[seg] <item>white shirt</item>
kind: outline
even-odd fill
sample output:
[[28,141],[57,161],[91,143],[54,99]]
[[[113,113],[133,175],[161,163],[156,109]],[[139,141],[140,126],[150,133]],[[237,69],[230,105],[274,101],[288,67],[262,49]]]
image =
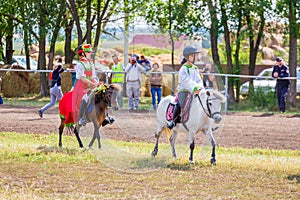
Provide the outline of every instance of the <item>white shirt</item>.
[[[91,66],[92,68],[92,75],[91,79],[96,79],[96,75],[95,68],[93,64],[88,62],[84,62],[80,61],[82,62],[78,62],[76,65],[76,79],[81,79],[81,77],[86,77],[85,72],[84,74],[85,68],[85,67],[89,69]],[[85,64],[83,65],[82,63],[83,63]]]
[[178,84],[177,89],[178,91],[183,90],[187,90],[192,93],[194,89],[195,88],[202,89],[203,87],[203,82],[201,78],[199,73],[199,69],[195,66],[188,68],[184,65],[180,68],[179,72],[178,79]]

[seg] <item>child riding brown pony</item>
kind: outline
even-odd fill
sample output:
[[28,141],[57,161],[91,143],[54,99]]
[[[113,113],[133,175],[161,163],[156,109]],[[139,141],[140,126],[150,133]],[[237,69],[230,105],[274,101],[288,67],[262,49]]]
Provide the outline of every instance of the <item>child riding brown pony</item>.
[[[92,146],[96,138],[98,142],[98,148],[100,149],[101,147],[99,130],[102,124],[106,117],[107,113],[107,108],[112,106],[113,110],[118,110],[119,106],[117,100],[117,95],[120,90],[121,92],[121,87],[116,84],[106,85],[102,84],[91,91],[91,93],[89,96],[89,104],[87,112],[85,117],[87,123],[92,122],[94,126],[94,133],[92,139],[89,144],[89,148]],[[59,129],[59,146],[62,147],[62,134],[65,126],[69,127],[74,133],[76,137],[80,147],[83,148],[83,145],[81,140],[79,134],[80,127],[75,119],[78,119],[78,117],[74,116],[74,110],[72,107],[72,98],[73,92],[71,91],[66,93],[65,93],[62,99],[59,104],[59,114],[61,119],[61,123]]]

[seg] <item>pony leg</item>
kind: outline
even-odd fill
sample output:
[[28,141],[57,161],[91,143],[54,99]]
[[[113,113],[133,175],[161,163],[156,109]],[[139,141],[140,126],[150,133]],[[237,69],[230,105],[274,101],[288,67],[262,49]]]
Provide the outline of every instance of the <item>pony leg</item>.
[[211,159],[210,161],[211,165],[216,165],[215,153],[215,149],[216,143],[212,133],[211,127],[208,127],[208,128],[205,133],[206,133],[206,134],[208,137],[210,141],[212,146],[212,150]]
[[76,137],[79,144],[79,147],[82,148],[83,148],[83,145],[79,135],[79,130],[80,128],[77,124],[76,127],[74,129],[74,133]]
[[178,133],[176,130],[173,130],[172,134],[169,139],[172,150],[172,154],[174,158],[178,157],[176,155],[175,145],[175,141],[177,137]]
[[93,120],[94,128],[94,132],[91,142],[90,140],[89,148],[91,148],[96,138],[97,138],[98,144],[98,148],[101,149],[100,135],[99,130],[99,126],[97,120]]
[[195,136],[194,138],[195,134],[193,133],[188,134],[190,135],[189,142],[190,140],[190,155],[189,160],[191,164],[194,164],[193,156],[193,152],[195,147],[195,141],[194,143],[195,138],[194,140]]
[[160,130],[157,130],[155,133],[156,142],[155,140],[155,146],[151,154],[154,158],[157,154],[158,152],[158,145],[159,139],[161,135],[162,131],[163,133],[163,128],[160,128]]
[[62,136],[64,128],[64,119],[61,119],[61,123],[59,127],[59,147],[62,147]]
[[190,155],[189,160],[191,164],[194,164],[193,156],[193,152],[195,147],[194,140],[190,143]]

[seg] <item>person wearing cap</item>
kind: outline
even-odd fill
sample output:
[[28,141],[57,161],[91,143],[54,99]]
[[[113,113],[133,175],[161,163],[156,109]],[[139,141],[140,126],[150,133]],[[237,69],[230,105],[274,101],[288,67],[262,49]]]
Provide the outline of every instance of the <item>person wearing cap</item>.
[[286,111],[286,98],[288,91],[290,83],[290,80],[288,79],[280,79],[282,78],[289,77],[290,75],[289,71],[289,67],[288,67],[282,62],[282,58],[278,57],[276,59],[276,64],[277,65],[273,66],[272,77],[277,78],[276,87],[276,91],[278,102],[280,112],[283,113]]
[[[124,68],[122,63],[120,62],[116,54],[112,56],[113,62],[112,70],[114,73],[112,75],[112,83],[120,85],[122,89],[123,89],[124,84],[124,78],[125,74],[123,73],[116,73],[119,72],[124,72]],[[119,92],[117,97],[118,103],[121,108],[123,107],[123,91],[124,90],[121,91]]]
[[64,72],[64,68],[62,66],[62,60],[60,57],[58,60],[57,58],[57,63],[55,64],[54,69],[52,72],[52,76],[50,86],[50,102],[40,109],[38,113],[41,118],[43,117],[43,113],[47,110],[54,106],[57,100],[59,101],[62,99],[63,93],[62,95],[61,84],[61,73]]
[[150,61],[146,58],[145,57],[144,55],[141,55],[141,59],[138,61],[140,65],[142,65],[143,66],[145,71],[149,71],[151,69],[151,65]]
[[142,82],[142,74],[144,70],[144,69],[141,65],[137,63],[137,59],[136,56],[132,56],[130,59],[130,63],[126,66],[125,70],[126,76],[126,92],[128,99],[128,106],[130,110],[138,110],[139,102],[140,91],[140,87]]
[[173,118],[171,121],[167,122],[167,126],[170,130],[171,129],[175,126],[177,122],[180,122],[180,118],[179,113],[180,115],[181,108],[183,108],[185,101],[187,97],[190,93],[197,94],[199,94],[200,90],[204,89],[203,84],[203,82],[200,76],[198,67],[194,65],[198,58],[199,51],[195,48],[191,46],[188,46],[184,48],[183,52],[183,56],[186,60],[186,61],[182,66],[179,71],[178,78],[178,84],[177,88],[178,92],[177,94],[178,100],[173,111]]

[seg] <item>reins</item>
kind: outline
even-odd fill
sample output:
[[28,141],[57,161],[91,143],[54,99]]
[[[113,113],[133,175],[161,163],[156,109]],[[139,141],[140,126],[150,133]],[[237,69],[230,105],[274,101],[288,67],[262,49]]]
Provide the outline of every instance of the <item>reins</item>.
[[206,109],[205,109],[203,104],[198,94],[197,96],[199,101],[204,112],[209,118],[213,118],[213,116],[217,114],[221,114],[221,112],[217,112],[211,113],[211,110],[209,104],[209,100],[217,99],[218,98],[213,98],[209,99],[209,97],[207,97],[206,102],[206,104],[208,112],[206,112]]

